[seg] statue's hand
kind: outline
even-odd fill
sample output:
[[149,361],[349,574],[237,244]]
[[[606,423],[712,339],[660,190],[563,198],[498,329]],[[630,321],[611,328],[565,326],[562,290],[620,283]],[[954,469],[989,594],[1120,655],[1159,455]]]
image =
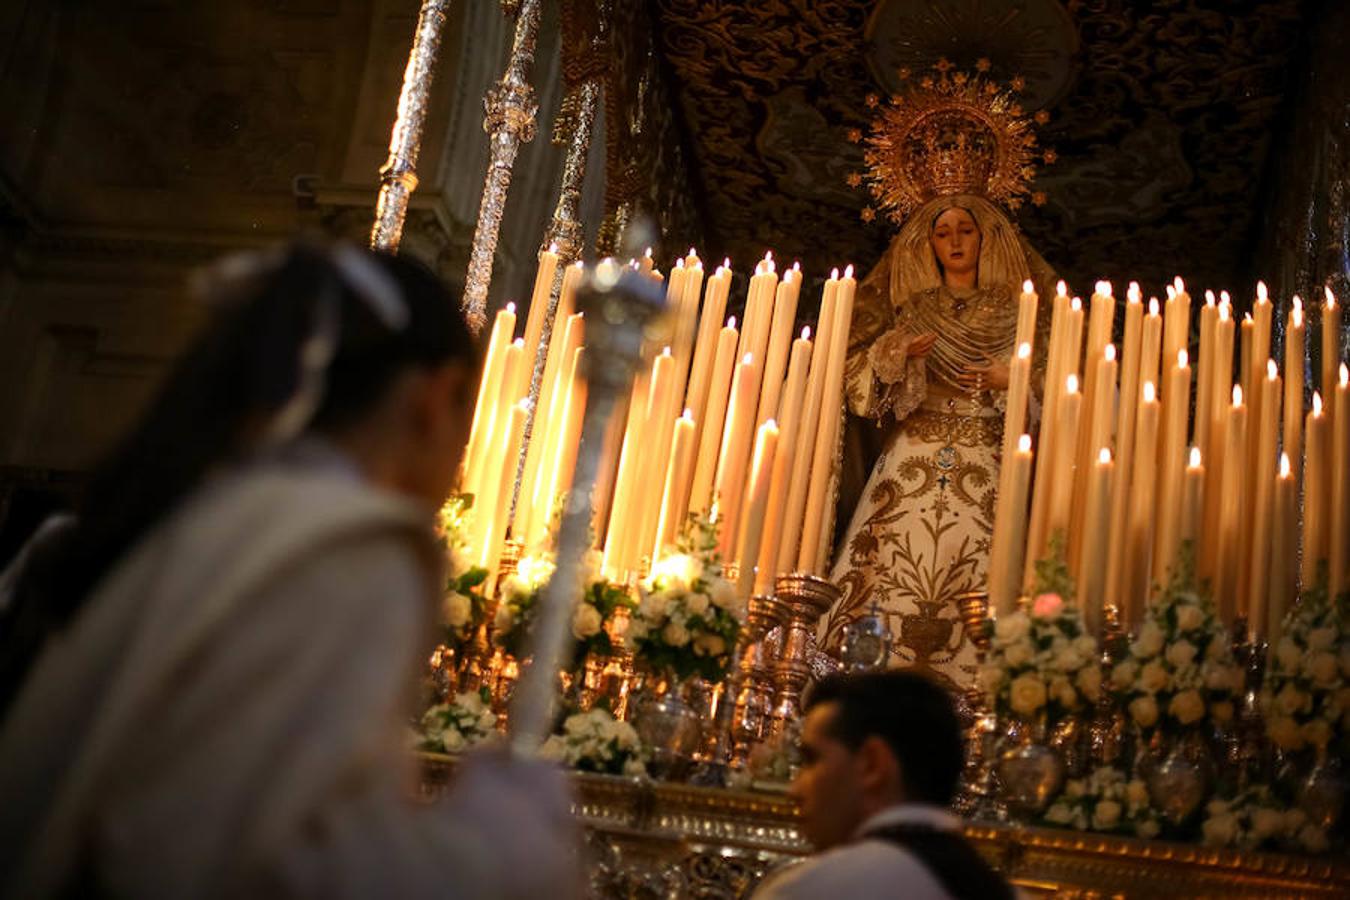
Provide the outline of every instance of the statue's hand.
[[978,364],[968,368],[957,377],[958,382],[964,388],[972,391],[993,390],[1007,391],[1010,372],[1008,364],[1003,360],[988,359],[982,364]]
[[873,344],[869,353],[874,371],[878,378],[886,384],[893,384],[902,380],[905,376],[907,361],[911,358],[922,358],[931,350],[936,338],[936,334],[928,334],[917,336],[901,330],[891,330],[879,336]]

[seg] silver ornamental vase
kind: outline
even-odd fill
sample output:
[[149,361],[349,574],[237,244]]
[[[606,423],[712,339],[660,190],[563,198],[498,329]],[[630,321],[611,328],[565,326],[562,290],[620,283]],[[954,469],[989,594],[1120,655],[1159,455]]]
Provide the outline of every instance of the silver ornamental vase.
[[700,745],[702,726],[701,717],[684,697],[685,685],[668,675],[659,685],[644,694],[637,704],[634,726],[642,743],[651,748],[652,755],[649,770],[655,778],[663,780],[682,780],[692,768],[694,754]]
[[1325,746],[1316,748],[1316,756],[1312,767],[1298,783],[1296,793],[1298,806],[1307,816],[1310,823],[1324,829],[1332,829],[1340,819],[1344,804],[1347,784],[1344,774],[1336,760],[1327,753]]
[[1013,723],[1005,734],[995,767],[1001,797],[1009,809],[1016,814],[1031,817],[1039,815],[1059,792],[1065,777],[1065,763],[1060,754],[1044,742],[1045,727],[1043,722],[1033,723],[1019,721]]
[[1145,781],[1151,801],[1171,826],[1178,826],[1188,820],[1207,798],[1214,782],[1214,764],[1203,734],[1197,729],[1189,729],[1174,739],[1163,757],[1146,768]]

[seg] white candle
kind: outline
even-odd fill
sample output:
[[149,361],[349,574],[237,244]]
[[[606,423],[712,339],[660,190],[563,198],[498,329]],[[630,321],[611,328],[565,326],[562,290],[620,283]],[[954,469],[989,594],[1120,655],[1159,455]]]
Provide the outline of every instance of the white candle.
[[732,559],[736,549],[746,466],[754,433],[754,408],[757,401],[758,365],[748,352],[742,359],[733,380],[731,401],[724,430],[714,485],[714,497],[719,509],[721,524],[719,546],[723,559]]
[[779,431],[776,421],[770,420],[758,428],[751,464],[750,479],[743,502],[745,511],[735,560],[740,566],[738,591],[742,598],[749,598],[755,579],[755,566],[764,535],[766,514],[772,480],[773,459],[778,445]]
[[1154,455],[1146,449],[1156,446],[1161,409],[1153,383],[1147,380],[1141,388],[1142,396],[1136,423],[1136,449],[1131,479],[1129,540],[1121,594],[1121,617],[1127,628],[1141,622],[1143,608],[1150,595],[1151,556],[1155,526],[1155,505],[1157,476]]
[[720,333],[711,375],[706,410],[706,420],[698,427],[699,448],[688,509],[699,514],[707,512],[713,501],[712,494],[732,380],[734,375],[738,334],[735,317],[731,317]]
[[1101,447],[1089,479],[1084,524],[1087,534],[1084,544],[1079,577],[1079,604],[1084,613],[1089,633],[1101,636],[1106,570],[1106,543],[1109,536],[1109,520],[1111,484],[1114,472],[1114,466],[1109,448]]
[[1278,643],[1283,631],[1283,621],[1296,593],[1295,537],[1297,530],[1297,487],[1288,455],[1281,452],[1278,475],[1273,485],[1273,507],[1274,527],[1272,538],[1275,545],[1271,554],[1268,593],[1268,609],[1264,615],[1269,634],[1268,644],[1273,647]]
[[1027,505],[1032,462],[1031,436],[1023,433],[1018,439],[1017,447],[1001,467],[1008,473],[997,501],[989,579],[990,605],[998,617],[1015,610],[1022,575],[1026,542]]
[[1239,555],[1241,544],[1246,473],[1243,456],[1247,439],[1247,409],[1243,402],[1243,393],[1240,384],[1232,387],[1232,402],[1224,429],[1224,463],[1222,474],[1221,500],[1218,519],[1215,562],[1213,580],[1215,600],[1223,620],[1231,626],[1238,614]]
[[1332,597],[1339,597],[1350,585],[1350,369],[1343,363],[1339,365],[1338,379],[1335,390],[1335,413],[1332,423],[1332,497],[1330,510],[1332,521],[1329,527],[1330,583]]
[[809,327],[803,329],[801,337],[794,341],[788,367],[788,375],[781,402],[780,435],[775,455],[769,504],[765,525],[766,532],[760,548],[755,588],[757,594],[773,594],[775,579],[779,573],[778,564],[785,526],[787,496],[790,492],[789,482],[799,453],[807,452],[808,444],[801,439],[800,427],[805,405],[806,381],[813,351]]
[[1311,411],[1307,414],[1305,431],[1306,447],[1304,462],[1304,506],[1301,583],[1306,591],[1315,584],[1318,566],[1328,561],[1328,534],[1329,522],[1328,495],[1334,490],[1327,466],[1329,454],[1327,423],[1320,394],[1314,391]]

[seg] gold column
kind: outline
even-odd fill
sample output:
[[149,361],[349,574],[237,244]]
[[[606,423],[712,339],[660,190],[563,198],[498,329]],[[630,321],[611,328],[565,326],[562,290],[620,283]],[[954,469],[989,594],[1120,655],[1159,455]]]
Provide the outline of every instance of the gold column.
[[418,183],[415,170],[435,67],[450,0],[423,0],[398,102],[398,111],[391,135],[388,159],[380,171],[381,186],[370,241],[372,249],[393,253],[398,249],[410,197]]
[[471,330],[477,334],[486,322],[486,302],[498,237],[514,164],[520,145],[534,139],[537,108],[533,89],[526,78],[533,63],[542,0],[520,0],[516,13],[516,23],[512,47],[506,70],[502,78],[485,96],[485,129],[489,134],[490,155],[477,224],[472,244],[465,291],[461,306]]

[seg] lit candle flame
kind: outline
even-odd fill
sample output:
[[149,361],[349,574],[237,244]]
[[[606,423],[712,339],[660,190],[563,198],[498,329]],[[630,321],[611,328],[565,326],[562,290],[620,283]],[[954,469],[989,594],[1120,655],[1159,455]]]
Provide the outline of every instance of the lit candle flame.
[[1110,283],[1104,280],[1098,280],[1094,286],[1094,293],[1110,298],[1112,289]]
[[1344,387],[1350,386],[1350,368],[1345,363],[1341,363],[1339,367],[1339,384]]
[[[653,253],[653,249],[651,247],[647,247],[644,256],[647,258],[651,258]],[[556,247],[556,244],[551,247],[551,249]]]
[[1148,403],[1152,403],[1156,402],[1156,388],[1153,382],[1147,380],[1143,386],[1142,392],[1143,398],[1143,402]]
[[1197,446],[1191,446],[1189,453],[1189,468],[1193,469],[1197,469],[1201,467],[1201,449]]
[[810,326],[806,326],[802,329],[801,336],[801,340],[809,340],[811,335],[811,330]]
[[697,255],[695,247],[691,246],[689,249],[687,256],[697,257]]
[[[1290,316],[1291,326],[1295,328],[1302,328],[1304,323],[1304,316],[1301,304],[1294,306],[1291,310]],[[1297,296],[1294,301],[1297,301]]]
[[1220,290],[1220,298],[1221,304],[1226,305],[1231,305],[1231,297],[1228,291],[1224,290]]
[[1231,318],[1230,304],[1225,300],[1218,305],[1218,316],[1221,321],[1229,321]]
[[725,326],[734,330],[736,327],[737,318],[734,315],[729,317]]
[[1151,297],[1149,301],[1149,316],[1158,316],[1160,313],[1160,305],[1157,297]]
[[683,411],[681,419],[686,419],[692,421],[692,409],[687,407]]
[[1077,393],[1079,389],[1079,380],[1076,374],[1069,374],[1066,379],[1066,391],[1069,393]]
[[1030,279],[1026,279],[1023,283],[1022,289],[1023,293],[1028,294],[1034,293],[1034,287],[1033,283]]
[[1178,351],[1177,358],[1177,369],[1183,369],[1188,367],[1189,357],[1187,350],[1183,349]]
[[1336,298],[1329,285],[1324,286],[1325,302],[1326,309],[1330,310],[1336,308]]
[[746,353],[743,358],[742,364],[746,365],[750,365],[752,362],[752,353]]
[[663,351],[661,355],[667,357],[671,356],[671,347],[667,345],[663,349]]
[[1180,275],[1174,277],[1173,284],[1178,295],[1186,293],[1185,284]]
[[830,280],[834,281],[838,280],[839,276],[839,269],[836,267],[831,270]]
[[1116,349],[1114,344],[1108,344],[1104,349],[1103,354],[1105,359],[1112,361],[1115,361],[1117,357]]
[[846,278],[852,278],[854,273],[854,267],[851,263],[846,266],[844,276]]
[[1030,451],[1032,442],[1031,435],[1023,433],[1019,438],[1018,443],[1018,450],[1024,453]]
[[1177,291],[1175,289],[1172,285],[1167,285],[1165,289],[1167,298],[1169,302],[1174,300],[1177,295]]
[[1257,302],[1262,303],[1268,302],[1268,291],[1264,281],[1257,281]]
[[525,345],[524,337],[518,337],[513,342],[513,346],[515,346],[523,349]]
[[1110,449],[1106,447],[1102,447],[1099,452],[1098,459],[1099,464],[1110,464],[1112,457]]
[[1278,369],[1274,359],[1267,359],[1267,376],[1268,380],[1273,381],[1278,378]]
[[1067,296],[1067,286],[1065,280],[1060,280],[1057,282],[1056,289],[1057,295],[1062,296]]
[[1299,295],[1295,294],[1292,298],[1291,302],[1293,309],[1298,311],[1301,313],[1303,309],[1303,301]]
[[1080,297],[1073,297],[1070,303],[1070,309],[1076,312],[1081,311],[1082,307],[1082,302]]
[[505,307],[506,311],[512,314],[515,314],[517,308],[515,302],[508,302]]
[[1142,303],[1142,292],[1137,281],[1131,281],[1127,289],[1127,296],[1128,302],[1135,303]]
[[1234,384],[1232,392],[1232,404],[1235,408],[1241,406],[1243,401],[1243,393],[1241,385]]
[[1028,342],[1024,342],[1019,345],[1017,355],[1021,359],[1029,359],[1031,355],[1031,344]]
[[1321,417],[1323,414],[1323,403],[1320,392],[1314,390],[1312,400],[1312,415],[1315,417]]
[[1216,298],[1213,291],[1207,289],[1204,294],[1205,303],[1207,307],[1212,307],[1216,306]]
[[1292,477],[1292,469],[1289,457],[1287,453],[1282,452],[1280,457],[1279,476],[1282,479],[1288,479]]
[[725,257],[723,262],[722,267],[729,272],[731,269],[729,257]]

